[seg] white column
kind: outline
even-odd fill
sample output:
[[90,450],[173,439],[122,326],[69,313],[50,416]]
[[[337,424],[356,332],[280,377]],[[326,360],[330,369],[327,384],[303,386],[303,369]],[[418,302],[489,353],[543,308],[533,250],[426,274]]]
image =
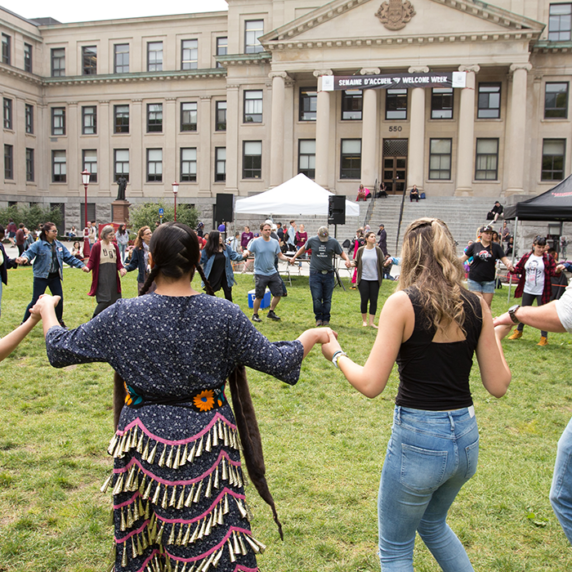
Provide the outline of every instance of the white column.
[[239,85],[227,85],[227,119],[226,142],[226,181],[225,192],[238,194],[238,167],[239,163],[238,156],[239,150],[238,139],[239,117]]
[[[409,190],[415,184],[420,192],[423,188],[424,179],[425,119],[425,88],[416,87],[412,90],[411,99],[410,131],[408,161],[407,186]],[[425,66],[420,67],[410,67],[408,73],[429,73],[429,68]]]
[[97,127],[99,135],[98,168],[98,194],[107,197],[111,196],[111,188],[113,175],[110,172],[110,157],[107,151],[110,140],[110,136],[109,129],[111,121],[109,115],[109,100],[99,102]]
[[[362,137],[362,159],[361,182],[366,188],[373,189],[377,177],[376,160],[378,156],[377,149],[378,136],[377,109],[377,89],[365,89],[363,93]],[[360,75],[376,75],[380,74],[380,68],[360,69]]]
[[328,166],[328,156],[330,133],[330,92],[322,91],[322,76],[328,75],[332,75],[332,70],[318,70],[314,72],[314,76],[318,78],[317,95],[316,145],[316,167],[315,182],[323,187],[327,188],[329,171]]
[[525,148],[526,126],[527,74],[532,68],[531,64],[525,63],[523,64],[511,64],[510,69],[513,75],[512,91],[510,101],[510,107],[511,119],[505,148],[509,154],[508,167],[508,184],[505,194],[507,195],[524,193],[523,185],[524,175],[524,158]]
[[197,180],[199,184],[199,196],[211,197],[211,180],[213,180],[214,172],[212,168],[211,155],[214,151],[211,148],[211,135],[213,131],[212,119],[213,115],[211,105],[211,95],[200,95],[200,109],[199,113],[200,123],[200,146],[197,150]]
[[288,75],[284,72],[272,72],[268,75],[272,80],[272,97],[271,120],[270,170],[270,187],[274,187],[280,185],[284,180],[284,172],[283,168],[284,162],[284,112],[285,90],[285,80]]
[[472,187],[473,173],[474,139],[475,88],[476,82],[475,76],[481,68],[477,65],[460,66],[459,71],[466,71],[466,87],[462,89],[458,129],[457,162],[456,185],[455,196],[473,196],[473,191]]
[[78,114],[81,112],[76,102],[69,101],[67,106],[66,113],[66,124],[67,146],[66,160],[67,178],[68,190],[74,191],[79,188],[80,180],[79,173],[84,170],[81,161],[81,156],[82,152],[79,148],[79,134],[78,123],[81,123],[81,118],[78,118]]

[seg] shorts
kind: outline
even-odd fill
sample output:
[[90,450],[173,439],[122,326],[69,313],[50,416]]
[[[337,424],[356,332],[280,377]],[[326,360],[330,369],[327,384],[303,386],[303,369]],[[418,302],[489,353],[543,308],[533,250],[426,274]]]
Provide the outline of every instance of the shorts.
[[482,293],[493,294],[495,291],[495,280],[491,281],[485,281],[479,282],[469,279],[468,280],[468,287],[469,291],[477,293]]
[[267,275],[255,274],[255,297],[258,299],[263,299],[264,297],[266,287],[268,286],[272,295],[280,298],[283,294],[283,285],[278,272],[271,275]]

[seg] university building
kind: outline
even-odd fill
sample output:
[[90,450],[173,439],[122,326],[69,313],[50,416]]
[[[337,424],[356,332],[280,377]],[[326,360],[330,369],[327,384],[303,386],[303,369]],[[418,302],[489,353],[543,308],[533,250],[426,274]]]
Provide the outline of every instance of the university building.
[[[371,189],[377,181],[396,194],[415,185],[429,196],[465,196],[503,198],[509,195],[542,193],[571,173],[570,80],[572,73],[572,3],[531,0],[499,0],[494,4],[465,0],[228,0],[229,11],[62,24],[51,19],[28,20],[0,8],[1,59],[0,84],[3,112],[4,179],[0,189],[0,205],[37,202],[58,205],[65,211],[66,225],[83,225],[83,169],[91,173],[88,204],[91,218],[107,219],[120,175],[128,178],[126,197],[132,204],[173,198],[172,182],[179,182],[178,200],[209,212],[218,192],[246,196],[276,186],[300,172],[338,194],[355,195],[360,182]],[[408,83],[378,83],[375,88],[325,89],[340,77],[409,78]],[[464,86],[425,87],[414,79],[426,74],[444,75],[462,71]]]

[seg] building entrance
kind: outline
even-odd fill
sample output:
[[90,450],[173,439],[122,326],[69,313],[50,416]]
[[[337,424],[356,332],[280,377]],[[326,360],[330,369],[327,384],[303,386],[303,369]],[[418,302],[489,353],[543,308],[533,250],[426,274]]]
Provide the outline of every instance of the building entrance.
[[388,193],[394,194],[399,193],[403,193],[407,187],[407,179],[406,181],[407,172],[408,139],[383,139],[383,172],[382,179]]

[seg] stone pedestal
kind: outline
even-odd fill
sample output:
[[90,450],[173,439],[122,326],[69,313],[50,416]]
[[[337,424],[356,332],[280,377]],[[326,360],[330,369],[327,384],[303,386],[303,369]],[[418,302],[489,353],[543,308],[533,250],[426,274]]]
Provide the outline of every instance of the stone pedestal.
[[112,222],[119,224],[129,224],[129,209],[130,203],[126,200],[116,200],[111,203],[112,209]]

